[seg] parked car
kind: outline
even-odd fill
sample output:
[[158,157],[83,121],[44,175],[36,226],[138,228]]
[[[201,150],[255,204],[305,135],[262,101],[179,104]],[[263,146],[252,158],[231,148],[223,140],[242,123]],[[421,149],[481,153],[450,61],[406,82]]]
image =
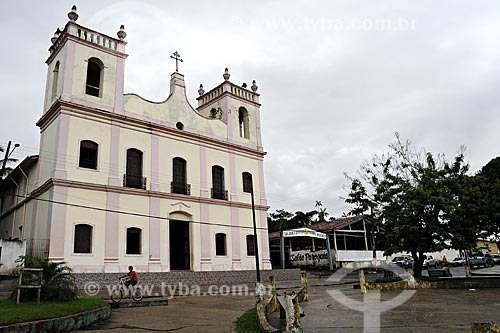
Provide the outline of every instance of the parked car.
[[476,253],[469,257],[468,264],[471,269],[475,267],[479,268],[482,267],[490,267],[494,265],[494,262],[492,258],[489,254],[477,253]]
[[490,255],[493,260],[494,264],[499,265],[500,265],[500,254],[490,254]]
[[424,268],[428,268],[432,267],[433,268],[437,268],[438,264],[438,260],[433,258],[434,257],[429,255],[424,259],[423,266]]
[[413,266],[413,263],[414,261],[412,257],[408,255],[402,255],[404,256],[400,256],[394,257],[390,263],[390,264],[394,264],[404,268],[409,268]]
[[451,261],[452,266],[464,266],[465,264],[465,259],[462,257],[457,257],[455,258],[454,258],[452,262]]

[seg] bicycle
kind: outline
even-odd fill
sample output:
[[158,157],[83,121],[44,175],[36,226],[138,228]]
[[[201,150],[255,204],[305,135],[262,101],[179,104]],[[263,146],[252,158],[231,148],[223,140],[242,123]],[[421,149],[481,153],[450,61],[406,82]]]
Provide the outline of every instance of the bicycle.
[[[130,294],[132,299],[135,301],[139,301],[142,300],[143,296],[142,291],[139,285],[127,287],[125,284],[125,278],[119,278],[120,284],[119,288],[114,288],[111,294],[111,300],[116,303],[120,302],[126,295]],[[130,288],[132,289],[132,293],[130,293]]]

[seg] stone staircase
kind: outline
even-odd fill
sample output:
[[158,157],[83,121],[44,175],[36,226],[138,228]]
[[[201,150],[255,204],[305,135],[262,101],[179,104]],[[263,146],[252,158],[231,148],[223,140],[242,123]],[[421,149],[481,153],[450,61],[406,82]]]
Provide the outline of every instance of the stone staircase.
[[15,278],[8,278],[0,277],[0,299],[6,299],[10,296],[12,292],[16,290],[18,279],[14,277]]

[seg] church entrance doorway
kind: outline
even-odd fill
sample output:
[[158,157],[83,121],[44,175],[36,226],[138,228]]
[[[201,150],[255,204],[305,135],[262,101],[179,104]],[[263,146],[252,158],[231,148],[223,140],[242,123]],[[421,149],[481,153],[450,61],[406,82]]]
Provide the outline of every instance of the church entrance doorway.
[[170,220],[169,224],[170,264],[170,270],[191,270],[190,257],[190,243],[189,222],[185,221],[177,220]]

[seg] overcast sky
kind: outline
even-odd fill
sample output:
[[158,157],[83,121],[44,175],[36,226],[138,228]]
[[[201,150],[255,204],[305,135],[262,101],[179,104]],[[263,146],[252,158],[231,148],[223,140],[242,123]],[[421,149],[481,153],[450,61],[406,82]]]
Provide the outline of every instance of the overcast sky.
[[1,51],[0,99],[1,103],[0,144],[5,146],[9,139],[21,144],[14,154],[19,158],[38,153],[39,131],[35,124],[41,115],[46,75],[46,60],[51,37],[57,27],[62,28],[67,21],[67,13],[74,3],[78,6],[79,24],[112,36],[123,23],[127,33],[125,90],[155,101],[163,101],[168,96],[170,75],[175,69],[175,63],[168,57],[177,50],[185,61],[179,66],[186,79],[188,98],[195,107],[199,83],[207,90],[222,82],[223,68],[229,67],[232,82],[238,84],[256,79],[261,96],[261,119],[264,148],[268,153],[265,159],[266,191],[272,211],[283,208],[292,211],[313,209],[316,200],[321,200],[332,216],[339,216],[348,209],[340,197],[346,194],[344,172],[354,175],[363,161],[387,149],[396,131],[417,146],[452,157],[461,145],[468,147],[466,153],[473,172],[500,154],[500,3],[493,1],[378,0],[350,1],[158,1],[73,1],[17,1],[2,4],[0,11]]

